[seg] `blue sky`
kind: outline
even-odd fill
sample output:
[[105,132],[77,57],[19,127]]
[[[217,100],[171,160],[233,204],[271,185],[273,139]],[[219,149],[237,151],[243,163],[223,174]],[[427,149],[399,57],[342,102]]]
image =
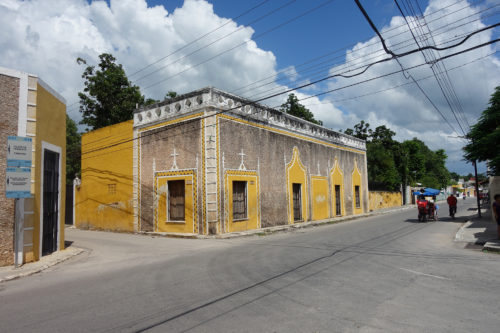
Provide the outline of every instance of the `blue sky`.
[[[124,67],[129,77],[147,97],[162,98],[168,89],[183,93],[209,85],[252,99],[282,91],[327,75],[346,71],[386,57],[376,36],[352,0],[335,0],[287,24],[289,20],[318,6],[327,0],[269,0],[246,15],[236,18],[241,13],[263,2],[259,0],[238,1],[232,0],[110,0],[106,1],[78,0],[5,0],[0,3],[0,19],[4,24],[0,34],[0,66],[36,73],[64,96],[68,102],[68,114],[77,121],[81,118],[78,108],[78,92],[82,90],[81,67],[76,64],[76,57],[86,58],[89,64],[96,64],[100,53],[111,52]],[[336,130],[351,127],[363,119],[373,126],[385,125],[395,131],[399,140],[419,137],[433,149],[444,148],[449,156],[447,165],[450,170],[465,174],[472,171],[472,167],[462,161],[463,140],[452,138],[462,134],[429,66],[425,64],[421,53],[400,59],[405,68],[420,65],[408,72],[414,77],[452,126],[448,126],[413,83],[400,73],[387,75],[401,68],[394,61],[373,66],[362,75],[349,79],[328,80],[298,91],[297,96],[328,127]],[[487,105],[490,94],[500,82],[499,48],[496,44],[443,61],[463,110],[458,116],[462,123],[474,123]],[[496,0],[399,0],[402,5],[409,4],[424,11],[427,25],[438,43],[446,45],[481,27],[500,21],[500,3]],[[410,34],[393,0],[362,0],[363,5],[390,45],[407,50],[415,48]],[[459,48],[434,54],[438,57],[499,37],[499,28],[476,35]],[[278,106],[287,98],[286,94],[264,101],[269,106]],[[299,64],[336,50],[340,51],[303,67]],[[221,29],[191,45],[188,43],[222,25]],[[134,73],[168,54],[172,55],[139,73]],[[313,96],[328,90],[335,91],[321,96]],[[421,17],[418,24],[425,30]],[[366,83],[359,82],[367,79],[374,79]],[[480,173],[486,169],[481,164]]]

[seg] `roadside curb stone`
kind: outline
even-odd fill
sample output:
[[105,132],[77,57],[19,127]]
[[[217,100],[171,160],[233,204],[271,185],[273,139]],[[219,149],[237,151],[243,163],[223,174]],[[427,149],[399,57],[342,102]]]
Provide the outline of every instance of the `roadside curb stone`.
[[500,241],[498,240],[496,241],[492,241],[486,242],[484,246],[483,245],[483,250],[489,251],[492,252],[499,252],[500,254]]
[[78,255],[86,251],[81,248],[73,247],[69,247],[65,249],[44,257],[39,261],[25,264],[17,268],[10,266],[0,268],[0,283],[6,282],[35,274],[43,271]]

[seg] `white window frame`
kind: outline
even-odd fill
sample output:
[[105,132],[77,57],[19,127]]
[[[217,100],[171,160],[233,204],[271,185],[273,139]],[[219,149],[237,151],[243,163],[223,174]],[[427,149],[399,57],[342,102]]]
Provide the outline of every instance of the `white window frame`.
[[39,253],[39,258],[43,257],[42,256],[43,228],[43,199],[44,177],[44,155],[45,149],[59,154],[58,169],[59,167],[58,188],[58,203],[57,226],[57,251],[60,251],[60,239],[61,235],[60,228],[61,221],[60,217],[61,211],[61,194],[62,168],[61,170],[62,162],[62,148],[60,147],[44,141],[42,141],[41,157],[40,174],[41,172],[40,199],[40,212]]

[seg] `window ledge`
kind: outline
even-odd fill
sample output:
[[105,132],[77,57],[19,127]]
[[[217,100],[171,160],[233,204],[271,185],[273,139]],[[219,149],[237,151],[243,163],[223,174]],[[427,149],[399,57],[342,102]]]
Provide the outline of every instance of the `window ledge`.
[[232,222],[239,222],[248,221],[251,219],[247,218],[242,218],[244,219],[233,219]]
[[185,221],[165,221],[165,223],[171,223],[180,224],[184,224],[187,222]]

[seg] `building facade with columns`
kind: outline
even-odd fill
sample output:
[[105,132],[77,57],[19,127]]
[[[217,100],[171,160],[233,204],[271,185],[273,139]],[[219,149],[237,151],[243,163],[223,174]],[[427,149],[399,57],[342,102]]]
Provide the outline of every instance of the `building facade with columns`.
[[363,213],[368,211],[368,190],[365,141],[334,131],[214,88],[206,88],[136,110],[132,121],[87,133],[82,139],[82,181],[76,196],[76,226],[102,229],[185,234],[221,234]]

